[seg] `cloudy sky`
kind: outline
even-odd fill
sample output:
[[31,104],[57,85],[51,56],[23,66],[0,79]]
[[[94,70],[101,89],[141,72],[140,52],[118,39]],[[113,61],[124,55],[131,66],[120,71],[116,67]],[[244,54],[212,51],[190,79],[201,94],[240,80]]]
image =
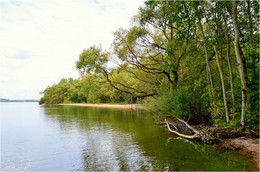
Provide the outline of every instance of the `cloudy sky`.
[[143,4],[143,0],[0,0],[0,98],[19,99],[40,99],[39,92],[43,91],[46,87],[58,82],[62,78],[69,77],[78,78],[78,72],[75,68],[75,63],[83,49],[85,49],[92,45],[100,45],[105,49],[109,49],[110,45],[113,40],[113,32],[122,27],[127,29],[130,25],[130,18],[138,12],[138,7]]

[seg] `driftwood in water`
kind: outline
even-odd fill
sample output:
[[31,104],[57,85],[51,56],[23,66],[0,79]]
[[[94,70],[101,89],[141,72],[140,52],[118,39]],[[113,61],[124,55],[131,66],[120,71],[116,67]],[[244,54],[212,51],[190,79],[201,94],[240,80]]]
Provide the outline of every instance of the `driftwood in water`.
[[178,119],[172,122],[168,122],[165,118],[165,123],[169,132],[173,133],[183,138],[191,139],[194,140],[194,139],[208,144],[214,144],[218,143],[222,139],[234,138],[243,137],[251,137],[250,133],[243,132],[239,131],[235,131],[229,128],[220,128],[216,126],[210,126],[202,125],[192,126],[185,121],[176,117],[174,118]]
[[188,124],[188,123],[178,118],[177,118],[180,122],[184,123],[188,128],[194,132],[194,134],[192,135],[182,134],[182,133],[178,131],[178,129],[175,125],[171,124],[174,128],[175,129],[171,129],[169,124],[167,120],[165,118],[165,122],[167,126],[169,132],[170,131],[172,133],[176,134],[181,137],[191,139],[199,138],[200,136],[200,132],[199,132]]

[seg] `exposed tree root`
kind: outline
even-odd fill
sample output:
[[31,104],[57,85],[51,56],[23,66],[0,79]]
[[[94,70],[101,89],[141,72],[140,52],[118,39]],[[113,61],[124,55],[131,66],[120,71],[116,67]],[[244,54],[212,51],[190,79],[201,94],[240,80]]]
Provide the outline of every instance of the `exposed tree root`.
[[185,121],[176,117],[173,118],[178,119],[169,123],[166,118],[165,120],[164,120],[167,127],[168,131],[177,135],[183,138],[200,141],[209,144],[215,144],[220,142],[220,140],[234,138],[245,137],[249,138],[252,137],[252,134],[240,131],[235,131],[229,128],[220,128],[216,126],[200,125],[192,126]]
[[188,142],[193,145],[195,149],[201,150],[203,149],[198,149],[198,144],[189,140],[194,140],[209,144],[213,144],[216,146],[231,150],[239,150],[243,153],[249,156],[253,157],[257,164],[256,168],[260,169],[259,160],[259,132],[255,133],[250,133],[242,131],[237,131],[230,128],[220,128],[215,125],[212,126],[200,124],[202,125],[191,126],[185,121],[176,117],[173,118],[178,119],[170,122],[165,119],[165,123],[169,132],[176,134],[178,137],[172,139],[182,139]]

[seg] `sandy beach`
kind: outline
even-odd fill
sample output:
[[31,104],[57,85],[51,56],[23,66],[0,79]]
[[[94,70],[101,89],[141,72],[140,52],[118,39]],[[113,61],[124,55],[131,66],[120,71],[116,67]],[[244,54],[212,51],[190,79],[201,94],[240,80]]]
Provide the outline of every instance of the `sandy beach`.
[[140,104],[97,104],[81,103],[75,103],[71,104],[60,104],[58,105],[73,106],[78,106],[91,107],[95,107],[110,108],[126,109],[145,109],[145,107]]

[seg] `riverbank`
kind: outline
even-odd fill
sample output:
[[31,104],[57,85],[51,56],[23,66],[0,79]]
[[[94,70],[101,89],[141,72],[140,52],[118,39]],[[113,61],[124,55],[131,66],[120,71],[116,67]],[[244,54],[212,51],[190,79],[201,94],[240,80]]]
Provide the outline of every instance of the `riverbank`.
[[169,122],[165,120],[165,124],[170,132],[179,136],[182,137],[193,140],[193,139],[204,143],[211,144],[216,147],[220,147],[232,151],[239,151],[240,153],[249,157],[256,162],[252,166],[256,172],[260,170],[259,159],[259,136],[258,132],[253,132],[237,131],[230,128],[222,128],[215,125],[203,125],[203,124],[191,126],[184,121],[177,118],[179,120],[173,119]]
[[94,107],[109,108],[127,109],[145,109],[145,107],[140,104],[97,104],[81,103],[74,103],[70,104],[59,104],[57,105],[72,106],[77,106],[90,107]]
[[256,162],[256,167],[257,165],[258,170],[260,170],[260,156],[259,143],[260,139],[258,138],[246,138],[240,137],[242,138],[230,139],[224,139],[218,144],[217,145],[218,147],[222,147],[228,150],[232,150],[241,152],[241,153],[250,157]]

